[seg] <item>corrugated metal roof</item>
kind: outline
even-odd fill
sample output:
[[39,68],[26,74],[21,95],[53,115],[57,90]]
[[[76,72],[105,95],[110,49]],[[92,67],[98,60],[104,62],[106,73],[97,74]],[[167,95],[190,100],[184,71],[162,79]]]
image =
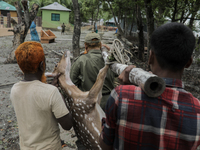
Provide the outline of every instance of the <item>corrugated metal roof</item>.
[[16,11],[16,8],[13,6],[3,1],[0,1],[0,10],[14,11]]
[[71,11],[71,10],[63,6],[56,2],[54,2],[54,3],[44,7],[40,8],[42,10],[53,10],[66,11]]

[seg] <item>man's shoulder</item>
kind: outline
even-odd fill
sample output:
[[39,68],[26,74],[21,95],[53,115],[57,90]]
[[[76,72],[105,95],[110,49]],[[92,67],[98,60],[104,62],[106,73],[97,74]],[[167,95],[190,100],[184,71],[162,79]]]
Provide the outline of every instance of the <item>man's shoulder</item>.
[[27,82],[23,82],[23,81],[18,82],[13,85],[12,89],[21,88],[32,88],[34,91],[34,89],[37,90],[47,91],[51,92],[49,91],[53,91],[57,88],[56,87],[50,84],[47,84],[42,82],[38,80],[34,80],[36,81]]
[[76,62],[80,62],[86,60],[88,57],[87,58],[88,54],[80,54],[79,56],[74,59],[74,64]]
[[141,97],[144,93],[140,87],[133,85],[119,85],[121,86],[117,86],[113,91],[112,89],[111,96],[115,99],[128,99],[126,100],[131,99],[140,99],[141,101]]
[[116,87],[115,90],[117,92],[130,93],[131,92],[132,93],[137,92],[141,92],[142,90],[139,86],[133,85],[120,85]]

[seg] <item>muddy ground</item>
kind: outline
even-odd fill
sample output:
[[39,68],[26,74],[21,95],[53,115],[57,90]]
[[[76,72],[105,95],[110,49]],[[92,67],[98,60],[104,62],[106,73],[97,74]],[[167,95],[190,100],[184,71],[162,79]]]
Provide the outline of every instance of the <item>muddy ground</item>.
[[[13,107],[10,100],[9,96],[10,94],[10,90],[13,84],[21,80],[22,80],[23,75],[17,64],[5,64],[3,63],[6,59],[12,47],[12,42],[13,36],[6,36],[4,37],[0,37],[0,150],[19,150],[19,146],[18,129],[17,122]],[[55,63],[59,61],[61,56],[57,55],[53,51],[61,53],[67,49],[72,50],[72,36],[73,36],[71,32],[67,32],[65,35],[61,35],[59,31],[53,31],[57,37],[55,43],[46,44],[42,44],[45,52],[47,66],[46,71],[51,72],[55,65]],[[200,58],[197,56],[195,56],[197,59],[191,68],[187,69],[184,74],[184,80],[186,84],[186,89],[192,93],[196,97],[200,98],[200,90],[199,86],[200,82],[199,67],[200,63]],[[76,149],[75,141],[78,139],[74,135],[73,129],[70,131],[65,131],[61,129],[61,133],[60,135],[62,140],[64,140],[68,147],[64,147],[63,150],[71,150]],[[116,38],[114,34],[115,31],[104,32],[103,39],[102,43],[107,43],[113,39]],[[81,35],[80,44],[81,47],[84,47],[84,38],[87,33],[92,31],[84,30]],[[147,68],[142,66],[147,66],[145,62],[137,62],[138,67]],[[32,39],[29,33],[26,38],[26,41],[30,41]],[[200,54],[195,53],[198,55]],[[84,50],[84,48],[81,49]]]
[[[13,107],[9,97],[11,88],[13,84],[21,80],[22,80],[23,75],[17,64],[6,64],[2,63],[6,60],[8,54],[12,47],[12,42],[13,36],[6,36],[4,37],[0,37],[0,93],[0,150],[18,150],[19,148],[18,129],[17,122]],[[60,61],[60,56],[54,53],[53,51],[60,53],[67,49],[72,50],[72,36],[73,36],[71,32],[66,32],[66,34],[62,35],[57,31],[53,31],[57,37],[54,43],[46,44],[42,44],[45,52],[47,65],[46,71],[51,72],[54,67],[56,62]],[[61,139],[67,143],[67,147],[64,147],[63,150],[71,150],[76,149],[75,141],[78,139],[74,135],[73,129],[70,131],[65,131],[61,129]],[[103,38],[114,38],[114,31],[104,32]],[[82,31],[81,38],[80,46],[83,47],[84,45],[84,38],[87,33],[92,31]],[[29,33],[26,38],[26,41],[30,41],[31,37]]]

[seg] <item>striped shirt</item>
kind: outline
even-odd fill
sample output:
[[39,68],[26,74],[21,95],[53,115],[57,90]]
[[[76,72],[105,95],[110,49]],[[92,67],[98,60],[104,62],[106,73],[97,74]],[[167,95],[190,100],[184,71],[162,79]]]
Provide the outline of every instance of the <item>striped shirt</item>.
[[199,100],[192,96],[192,94],[188,92],[183,89],[183,85],[181,80],[175,79],[164,78],[166,84],[166,88],[163,94],[156,98],[152,98],[147,96],[141,89],[142,88],[132,85],[122,85],[117,87],[112,91],[107,103],[105,112],[106,114],[106,120],[103,125],[102,136],[103,141],[108,145],[113,145],[113,149],[117,149],[121,150],[125,149],[152,150],[195,150],[200,144],[200,104]]

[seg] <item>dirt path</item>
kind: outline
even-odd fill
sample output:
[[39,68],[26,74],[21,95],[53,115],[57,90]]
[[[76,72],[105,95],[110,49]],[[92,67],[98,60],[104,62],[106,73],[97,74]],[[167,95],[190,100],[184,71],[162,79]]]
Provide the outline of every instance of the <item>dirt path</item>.
[[[10,100],[9,95],[10,97],[10,90],[13,84],[21,80],[23,75],[17,64],[3,64],[12,46],[12,40],[13,36],[8,36],[4,37],[0,37],[0,93],[0,150],[18,150],[19,146],[18,141],[19,143],[18,134],[18,129],[17,122],[13,107]],[[46,71],[50,72],[54,69],[55,62],[59,62],[60,56],[56,55],[53,51],[55,51],[59,53],[66,50],[67,49],[71,50],[72,48],[72,33],[68,33],[64,35],[61,35],[60,32],[54,32],[57,37],[55,43],[47,44],[42,44],[43,47],[46,55],[46,60],[47,66]],[[63,148],[63,150],[71,150],[76,149],[75,141],[77,140],[75,136],[74,138],[74,133],[73,129],[70,131],[65,131],[61,129],[61,139],[65,141],[66,142],[68,146]],[[84,38],[86,34],[91,31],[82,31],[81,38],[80,46],[83,47],[84,45]],[[114,38],[114,35],[113,35],[115,31],[108,31],[110,32],[105,32],[103,37],[108,38]],[[31,38],[29,33],[26,38],[26,41],[30,41]]]

